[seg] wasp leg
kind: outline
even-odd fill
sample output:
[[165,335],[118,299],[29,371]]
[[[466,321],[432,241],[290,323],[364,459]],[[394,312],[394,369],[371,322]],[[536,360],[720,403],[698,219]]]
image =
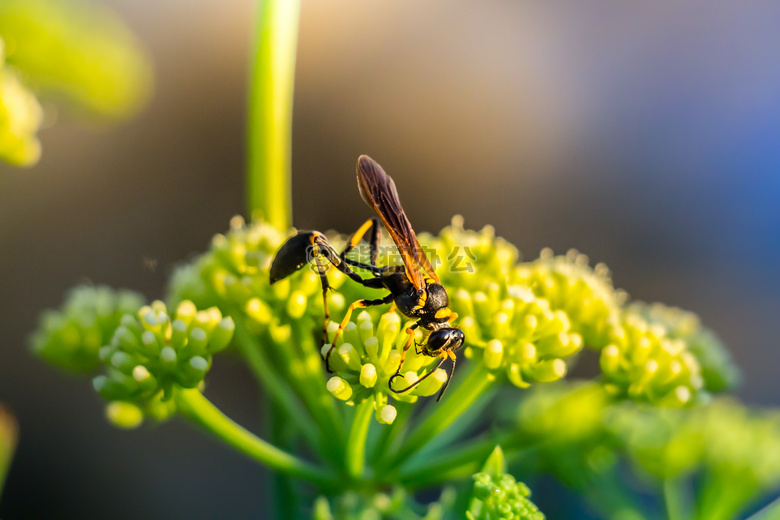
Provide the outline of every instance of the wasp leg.
[[[452,361],[451,369],[447,379],[437,397],[437,402],[439,402],[448,387],[454,373],[454,370],[456,365],[457,357],[453,351],[446,351],[446,354]],[[438,365],[440,366],[444,360]]]
[[330,347],[325,356],[325,362],[327,371],[332,374],[332,372],[329,366],[329,358],[336,345],[336,343],[340,333],[344,330],[349,322],[354,309],[381,305],[389,303],[393,298],[392,293],[386,297],[381,299],[369,300],[362,299],[351,304],[342,322],[336,331]]
[[392,388],[392,381],[397,377],[401,377],[400,371],[404,362],[406,354],[412,343],[414,338],[415,330],[419,327],[418,323],[415,323],[406,329],[408,336],[406,341],[403,347],[399,364],[398,368],[395,374],[390,378],[388,382],[390,389],[396,392]]
[[[376,263],[378,254],[379,232],[379,221],[375,217],[365,222],[353,235],[345,248],[340,255],[340,258],[346,262],[346,256],[360,241],[369,229],[371,229],[371,234],[369,242],[370,246],[370,267],[367,268],[373,272],[376,272]],[[358,264],[358,267],[362,267],[366,264]]]
[[[403,393],[408,391],[412,389],[429,377],[438,370],[447,359],[444,355],[441,360],[437,365],[437,366],[413,383],[405,388],[400,390],[394,390],[391,385],[389,389],[395,393]],[[389,384],[396,377],[401,377],[398,373],[391,377]],[[443,394],[443,391],[441,391],[437,400],[440,399]],[[446,389],[449,379],[445,384],[444,389]]]
[[318,248],[319,253],[326,257],[329,262],[337,269],[354,281],[368,288],[383,289],[384,287],[379,278],[372,278],[364,279],[349,268],[347,260],[341,258],[327,241],[324,236],[317,238],[315,244]]
[[322,295],[324,315],[324,322],[322,332],[322,336],[323,344],[327,343],[327,329],[330,319],[330,315],[327,300],[327,293],[330,287],[327,277],[327,272],[326,267],[322,264],[319,256],[317,256],[315,260],[322,286]]

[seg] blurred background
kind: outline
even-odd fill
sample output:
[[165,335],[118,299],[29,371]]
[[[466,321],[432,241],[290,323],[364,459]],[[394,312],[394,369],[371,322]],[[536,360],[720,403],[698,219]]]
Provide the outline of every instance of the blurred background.
[[[354,165],[359,154],[370,154],[394,177],[408,216],[418,231],[437,231],[460,213],[470,228],[490,224],[532,260],[545,245],[561,253],[572,246],[612,268],[615,283],[636,299],[663,302],[693,310],[724,339],[745,376],[737,395],[753,405],[780,405],[776,371],[780,363],[780,272],[780,68],[780,3],[703,7],[695,2],[663,1],[650,3],[562,2],[374,0],[370,2],[303,0],[296,81],[293,154],[294,222],[297,227],[352,231],[371,215],[355,188]],[[136,33],[154,59],[155,91],[146,110],[118,128],[83,121],[62,110],[55,125],[42,131],[43,160],[29,171],[0,164],[0,401],[9,405],[20,421],[20,444],[0,506],[1,518],[262,518],[268,498],[267,474],[250,462],[176,421],[127,433],[105,423],[102,402],[87,381],[65,376],[30,356],[27,342],[41,309],[59,306],[68,287],[87,281],[140,290],[149,298],[163,297],[166,278],[176,264],[205,249],[212,235],[226,229],[231,215],[244,212],[243,172],[246,86],[254,4],[252,0],[105,0]],[[240,422],[258,430],[256,386],[235,359],[217,362],[210,378],[209,397]],[[557,497],[538,491],[533,499],[550,518],[567,518]]]

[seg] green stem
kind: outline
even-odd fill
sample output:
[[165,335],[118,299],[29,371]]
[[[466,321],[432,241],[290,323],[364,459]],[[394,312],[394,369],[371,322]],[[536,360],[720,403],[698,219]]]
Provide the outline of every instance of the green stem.
[[[293,480],[290,476],[274,472],[273,477],[275,511],[277,518],[299,518],[299,501]],[[264,399],[270,411],[270,434],[273,444],[285,450],[292,450],[294,442],[294,437],[288,430],[289,421],[284,410],[279,407],[277,403],[269,399]]]
[[177,409],[182,415],[202,426],[210,433],[247,456],[276,471],[324,485],[332,484],[334,475],[327,470],[311,464],[281,450],[251,433],[227,417],[196,389],[189,389],[176,392],[174,397]]
[[690,505],[686,496],[685,481],[680,478],[668,478],[663,480],[663,496],[667,511],[668,520],[686,520],[690,518]]
[[397,467],[415,453],[419,451],[424,447],[434,438],[456,420],[481,396],[497,381],[480,362],[455,390],[440,404],[434,410],[417,428],[408,438],[399,452],[386,467]]
[[406,434],[412,410],[412,404],[400,401],[395,403],[397,411],[397,415],[392,424],[384,426],[381,430],[381,433],[374,447],[371,459],[374,466],[388,452],[394,450],[397,443]]
[[352,424],[347,441],[346,450],[346,458],[345,463],[348,474],[355,479],[359,479],[363,474],[365,462],[365,449],[369,427],[373,409],[373,399],[365,399],[357,405]]
[[404,485],[414,488],[428,487],[449,480],[450,474],[461,474],[470,475],[479,471],[487,458],[497,445],[500,445],[506,455],[518,449],[527,447],[528,440],[514,433],[503,433],[501,434],[490,434],[485,437],[467,442],[459,446],[448,449],[438,456],[410,461],[399,470],[398,478]]
[[248,158],[247,181],[249,212],[252,217],[256,212],[278,229],[285,230],[291,226],[291,158],[292,112],[297,39],[300,8],[300,0],[260,0],[258,7],[251,71],[248,129]]
[[747,518],[746,520],[775,520],[780,518],[780,497],[779,497],[773,501],[759,511]]
[[[250,368],[265,391],[280,407],[285,410],[289,418],[295,423],[312,447],[324,453],[328,451],[320,437],[318,427],[302,406],[298,399],[289,388],[286,382],[270,364],[268,360],[264,355],[260,346],[246,329],[241,319],[234,320],[236,325],[235,334],[235,344],[249,364]],[[239,316],[239,313],[232,313],[233,316]]]

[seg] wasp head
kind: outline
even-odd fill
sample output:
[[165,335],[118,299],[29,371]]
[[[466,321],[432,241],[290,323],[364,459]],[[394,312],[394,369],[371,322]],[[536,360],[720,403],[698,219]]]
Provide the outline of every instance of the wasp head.
[[465,337],[464,333],[460,329],[446,327],[437,330],[431,333],[424,348],[424,354],[436,357],[445,351],[449,351],[453,352],[458,350],[463,344]]

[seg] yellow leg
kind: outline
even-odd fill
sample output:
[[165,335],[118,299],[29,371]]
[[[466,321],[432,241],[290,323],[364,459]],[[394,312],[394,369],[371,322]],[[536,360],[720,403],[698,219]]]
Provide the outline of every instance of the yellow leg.
[[412,326],[407,328],[406,331],[408,335],[407,339],[403,347],[401,356],[398,368],[395,374],[389,379],[388,384],[391,390],[393,390],[392,385],[393,380],[397,377],[401,377],[400,372],[405,359],[406,354],[411,345],[414,338],[415,331],[416,327],[417,329],[416,324]]
[[349,245],[349,249],[353,248],[359,243],[362,238],[372,225],[374,221],[373,219],[370,219],[364,223],[355,233],[350,240]]
[[398,369],[396,374],[399,374],[405,359],[406,354],[411,345],[414,338],[415,330],[410,327],[405,330],[408,336],[403,348],[400,360]]
[[457,319],[458,315],[457,313],[453,312],[450,317],[448,321],[448,323],[452,324],[456,319]]

